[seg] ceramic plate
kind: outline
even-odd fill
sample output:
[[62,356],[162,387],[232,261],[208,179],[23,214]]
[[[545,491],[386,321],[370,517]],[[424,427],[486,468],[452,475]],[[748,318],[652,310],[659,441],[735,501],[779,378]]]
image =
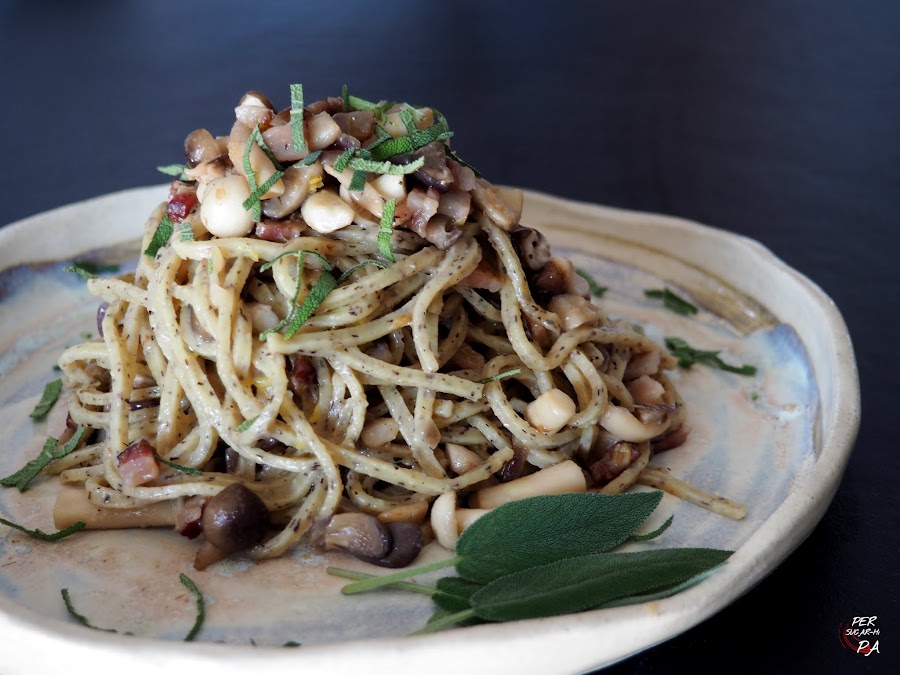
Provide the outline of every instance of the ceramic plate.
[[[666,495],[651,525],[674,513],[674,524],[654,545],[728,548],[736,551],[723,569],[690,590],[662,601],[542,620],[457,629],[422,637],[406,637],[423,624],[432,610],[428,597],[391,591],[347,598],[338,593],[343,581],[325,575],[324,566],[364,567],[338,554],[328,557],[302,546],[283,559],[253,565],[237,557],[199,572],[192,569],[193,544],[167,530],[89,532],[55,543],[41,543],[0,525],[0,634],[5,644],[0,663],[5,674],[51,672],[63,656],[69,669],[109,663],[132,675],[164,671],[227,674],[259,670],[271,675],[311,671],[348,672],[388,664],[392,674],[444,671],[452,664],[494,663],[508,673],[574,673],[606,665],[681,633],[729,604],[769,573],[808,535],[829,504],[848,459],[859,418],[859,391],[851,342],[837,309],[819,288],[753,241],[682,220],[599,207],[529,192],[523,222],[547,233],[557,252],[571,257],[609,289],[601,302],[608,314],[640,324],[652,338],[676,335],[701,348],[720,350],[724,360],[757,365],[758,374],[748,378],[699,366],[672,375],[687,404],[689,443],[652,460],[689,482],[747,505],[748,517],[736,523]],[[165,197],[165,186],[116,193],[35,216],[0,230],[0,420],[5,436],[0,475],[7,475],[36,455],[47,435],[57,435],[64,425],[65,405],[59,403],[45,422],[35,423],[28,416],[46,383],[59,375],[52,368],[61,349],[95,332],[95,303],[78,277],[62,270],[72,258],[98,256],[126,264],[136,258],[134,241],[151,209]],[[0,490],[0,515],[29,526],[53,531],[50,509],[58,486],[45,479],[26,492]],[[666,286],[691,299],[702,309],[695,317],[678,316],[644,295],[643,290]],[[194,619],[194,599],[178,579],[183,571],[205,592],[208,617],[196,643],[182,642]],[[95,631],[76,624],[67,614],[59,592],[65,587],[79,611],[96,625],[134,634],[129,636]],[[430,547],[423,560],[447,554]]]

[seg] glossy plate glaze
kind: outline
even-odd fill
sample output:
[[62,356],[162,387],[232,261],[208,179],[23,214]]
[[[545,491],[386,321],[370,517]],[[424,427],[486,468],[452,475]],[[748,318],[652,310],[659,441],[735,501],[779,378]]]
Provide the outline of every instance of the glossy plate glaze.
[[[770,572],[809,534],[828,506],[850,454],[859,421],[859,388],[851,342],[837,309],[821,290],[753,241],[682,220],[610,209],[528,192],[523,222],[547,233],[556,250],[590,272],[609,290],[600,302],[608,314],[640,324],[655,339],[676,334],[698,348],[720,350],[725,361],[757,365],[759,374],[748,378],[699,366],[672,375],[688,406],[690,441],[679,449],[658,455],[652,462],[697,485],[747,505],[750,514],[737,523],[666,496],[651,525],[675,513],[674,525],[650,545],[730,548],[736,551],[724,568],[688,591],[658,602],[528,622],[478,626],[419,637],[406,636],[424,624],[432,609],[428,597],[389,591],[347,598],[338,593],[343,582],[323,573],[328,564],[364,569],[362,563],[302,547],[283,559],[257,564],[238,558],[199,572],[192,569],[193,544],[167,530],[89,532],[55,543],[42,543],[0,525],[0,634],[5,637],[0,666],[5,674],[49,672],[63,659],[72,668],[111,665],[132,675],[171,669],[221,675],[256,669],[271,675],[326,669],[332,674],[389,665],[392,673],[442,672],[463,664],[502,662],[504,671],[522,673],[575,673],[609,664],[685,631],[729,604]],[[59,376],[52,369],[60,350],[95,333],[95,302],[80,279],[62,268],[75,257],[93,257],[129,264],[145,217],[166,194],[163,186],[112,194],[42,214],[0,229],[0,420],[6,439],[0,461],[0,475],[7,475],[37,454],[45,438],[62,431],[66,406],[60,402],[43,423],[28,418],[46,382]],[[51,507],[59,486],[44,479],[26,492],[0,490],[0,516],[52,532]],[[702,311],[692,318],[675,315],[644,296],[643,290],[666,286],[691,299]],[[181,642],[194,620],[194,599],[178,578],[186,572],[203,591],[207,604],[206,622],[196,642]],[[60,590],[96,625],[134,634],[112,634],[81,627],[66,614]],[[447,554],[432,544],[420,562]]]

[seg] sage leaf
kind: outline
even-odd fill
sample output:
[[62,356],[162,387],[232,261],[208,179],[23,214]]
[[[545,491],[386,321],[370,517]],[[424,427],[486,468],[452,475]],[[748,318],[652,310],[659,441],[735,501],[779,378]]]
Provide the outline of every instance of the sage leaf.
[[638,596],[678,585],[723,563],[732,552],[712,549],[684,548],[652,550],[629,553],[601,553],[562,559],[543,566],[534,567],[501,577],[475,592],[470,599],[472,611],[479,618],[490,621],[508,621],[552,616],[589,610],[627,596]]
[[483,585],[454,576],[440,578],[436,583],[436,591],[432,597],[433,602],[441,609],[454,614],[470,608],[470,597],[477,591],[484,587]]
[[542,496],[509,503],[495,509],[480,518],[461,534],[456,546],[457,574],[471,581],[487,583],[501,576],[562,559],[607,551],[625,542],[656,508],[662,497],[661,491],[609,495],[588,493]]

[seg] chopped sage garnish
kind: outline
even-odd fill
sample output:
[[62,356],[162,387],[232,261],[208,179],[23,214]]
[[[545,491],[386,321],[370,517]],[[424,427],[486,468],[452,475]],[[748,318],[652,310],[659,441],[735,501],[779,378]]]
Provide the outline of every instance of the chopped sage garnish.
[[41,420],[45,418],[59,398],[62,390],[62,382],[59,378],[46,384],[40,400],[30,414],[30,417],[35,420]]
[[306,151],[307,147],[305,136],[303,115],[304,101],[303,88],[302,84],[290,84],[290,91],[291,100],[290,119],[293,150],[298,153]]
[[1,479],[0,484],[6,487],[16,486],[20,491],[25,491],[30,483],[54,460],[62,458],[73,452],[78,446],[87,428],[80,425],[71,438],[62,447],[58,447],[58,442],[56,438],[50,437],[46,440],[38,456],[16,472]]
[[36,539],[50,542],[59,540],[69,536],[85,528],[87,523],[81,521],[77,521],[68,527],[53,533],[47,533],[40,529],[30,529],[16,523],[0,517],[0,523],[24,533]]
[[661,299],[666,308],[676,313],[683,315],[692,315],[698,312],[697,307],[682,298],[667,288],[662,289],[649,289],[644,291],[644,295],[650,298]]
[[393,230],[393,222],[396,206],[396,200],[392,199],[385,202],[379,226],[378,243],[380,254],[392,263],[396,261],[390,246],[390,241]]
[[697,362],[711,367],[745,376],[751,376],[757,374],[757,369],[754,365],[745,364],[738,366],[729,365],[719,357],[719,351],[700,350],[692,347],[681,337],[665,337],[665,344],[671,353],[678,361],[678,365],[683,368],[689,368]]

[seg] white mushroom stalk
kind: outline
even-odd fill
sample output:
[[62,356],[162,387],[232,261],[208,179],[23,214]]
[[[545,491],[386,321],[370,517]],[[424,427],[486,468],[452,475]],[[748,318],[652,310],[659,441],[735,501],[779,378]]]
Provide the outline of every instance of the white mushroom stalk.
[[472,508],[485,509],[492,509],[505,503],[535,496],[587,492],[587,481],[583,471],[573,460],[567,460],[520,478],[494,486],[483,488],[470,497],[469,504]]

